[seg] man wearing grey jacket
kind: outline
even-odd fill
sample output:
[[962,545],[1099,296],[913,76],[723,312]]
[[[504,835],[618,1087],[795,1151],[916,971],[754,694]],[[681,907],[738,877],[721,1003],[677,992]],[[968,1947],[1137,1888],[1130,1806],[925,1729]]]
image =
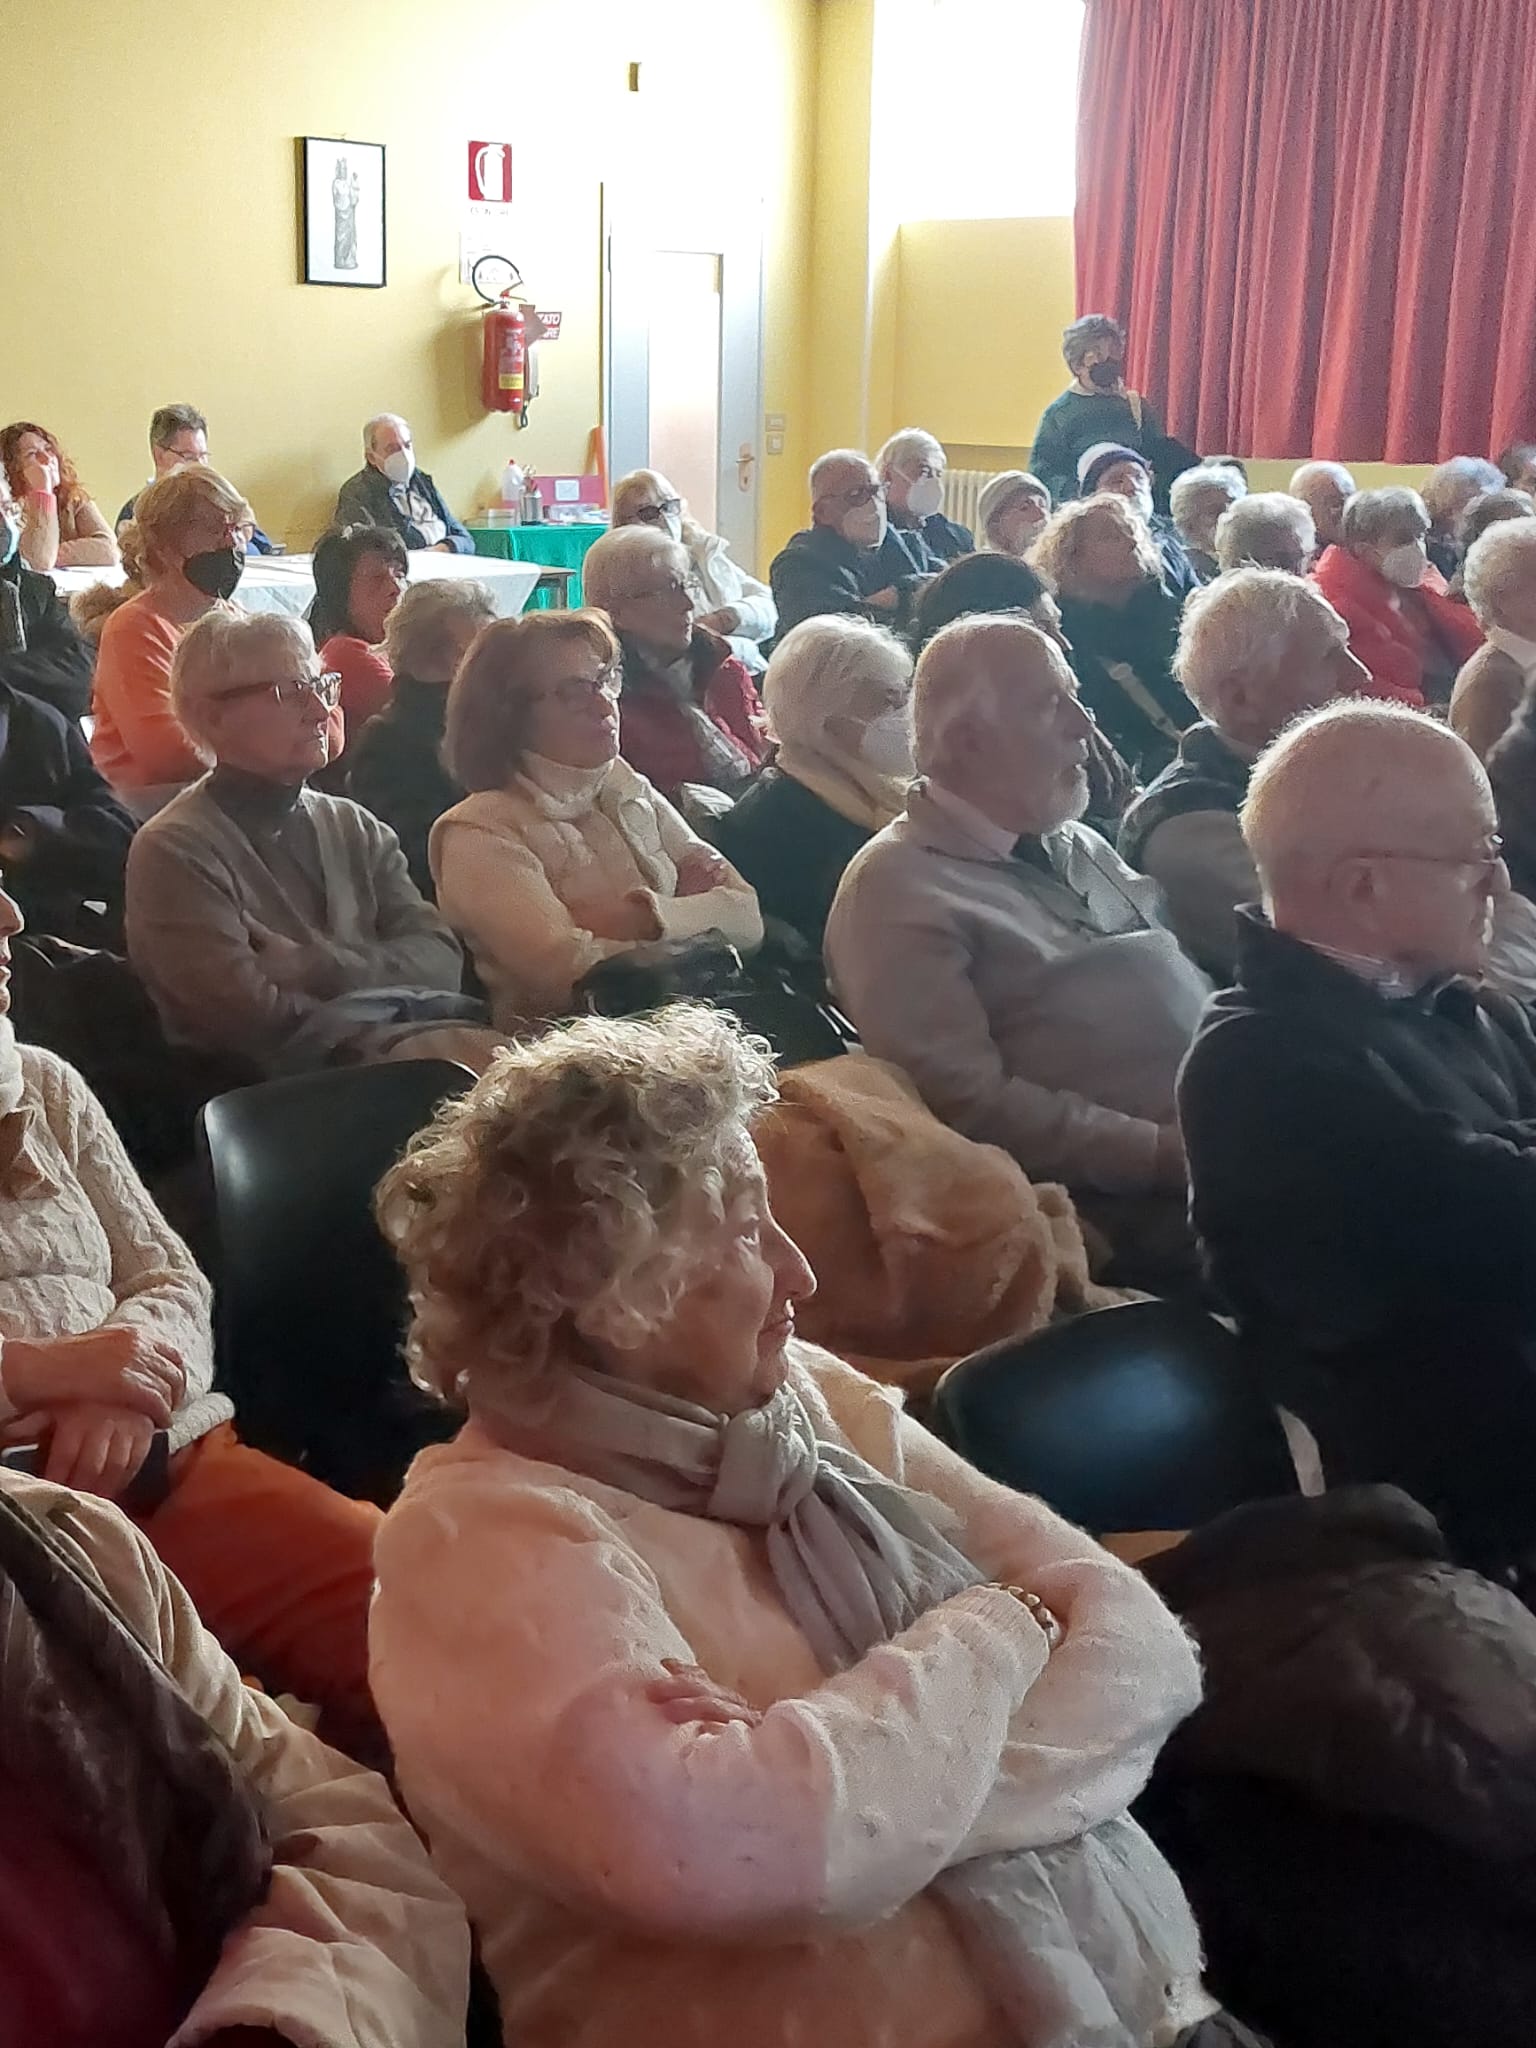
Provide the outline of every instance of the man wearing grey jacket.
[[826,955],[832,986],[870,1053],[905,1068],[933,1112],[971,1138],[1007,1149],[1034,1180],[1065,1182],[1107,1229],[1127,1271],[1185,1265],[1184,1163],[1174,1107],[1174,1079],[1210,986],[1161,921],[1158,889],[1126,867],[1102,838],[1077,822],[1087,798],[1084,764],[1090,722],[1060,647],[1031,623],[1009,616],[961,619],[932,640],[918,666],[915,697],[917,782],[904,814],[861,849],[844,875],[826,932]]

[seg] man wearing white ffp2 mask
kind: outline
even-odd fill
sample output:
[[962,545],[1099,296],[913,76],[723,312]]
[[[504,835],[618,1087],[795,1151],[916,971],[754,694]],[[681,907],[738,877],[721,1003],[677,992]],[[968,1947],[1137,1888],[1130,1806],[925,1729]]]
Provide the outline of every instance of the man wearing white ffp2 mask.
[[365,466],[340,488],[333,522],[339,526],[367,524],[388,527],[400,534],[408,549],[473,554],[473,540],[446,505],[430,475],[416,467],[410,423],[396,414],[379,414],[369,421],[363,431]]
[[836,450],[818,459],[811,470],[812,526],[792,537],[771,566],[770,578],[781,634],[808,618],[830,614],[849,614],[895,628],[905,624],[918,589],[938,568],[919,535],[888,520],[885,489],[869,459],[857,450]]
[[924,429],[903,429],[886,442],[875,459],[876,471],[885,486],[891,522],[920,544],[938,567],[975,550],[974,538],[970,530],[945,516],[942,510],[947,459],[942,445]]

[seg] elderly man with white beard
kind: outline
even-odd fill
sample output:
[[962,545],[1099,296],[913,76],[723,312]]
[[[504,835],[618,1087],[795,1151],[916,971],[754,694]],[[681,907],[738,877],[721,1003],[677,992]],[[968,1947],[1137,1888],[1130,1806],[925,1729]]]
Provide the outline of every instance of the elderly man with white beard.
[[1210,986],[1163,924],[1158,887],[1131,871],[1099,835],[1078,822],[1088,797],[1084,765],[1090,723],[1061,648],[1033,624],[1007,616],[961,619],[934,637],[918,665],[914,698],[918,780],[904,813],[858,853],[843,878],[827,929],[826,956],[833,987],[870,1053],[904,1068],[933,1112],[969,1137],[1007,1149],[1033,1179],[1065,1182],[1116,1247],[1119,1277],[1167,1281],[1185,1265],[1184,1160],[1174,1112],[1174,1079]]

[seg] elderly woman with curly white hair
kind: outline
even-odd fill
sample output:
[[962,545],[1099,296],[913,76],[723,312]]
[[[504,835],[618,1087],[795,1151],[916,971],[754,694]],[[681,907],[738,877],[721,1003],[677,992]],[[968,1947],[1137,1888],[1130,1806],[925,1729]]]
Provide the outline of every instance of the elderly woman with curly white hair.
[[1466,599],[1487,640],[1462,667],[1450,699],[1449,723],[1484,761],[1507,729],[1536,675],[1536,517],[1497,522],[1471,545],[1463,568]]
[[370,1670],[405,1795],[443,1873],[466,1900],[499,1995],[506,2040],[556,2048],[786,2048],[791,2042],[914,2048],[1076,2048],[1230,2038],[1201,1985],[1198,1937],[1176,1879],[1126,1813],[1165,1738],[1198,1700],[1189,1643],[1147,1584],[1041,1505],[982,1478],[901,1413],[897,1397],[795,1337],[795,1308],[815,1282],[771,1211],[749,1124],[775,1091],[766,1053],[714,1012],[681,1006],[644,1021],[586,1020],[506,1053],[469,1096],[446,1108],[381,1185],[378,1213],[410,1277],[415,1377],[469,1410],[458,1439],[420,1457],[379,1538]]

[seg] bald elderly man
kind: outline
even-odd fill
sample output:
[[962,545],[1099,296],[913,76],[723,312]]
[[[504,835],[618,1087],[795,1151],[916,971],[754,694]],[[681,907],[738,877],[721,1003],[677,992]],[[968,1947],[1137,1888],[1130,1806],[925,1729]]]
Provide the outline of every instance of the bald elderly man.
[[1280,570],[1249,568],[1234,571],[1191,596],[1183,615],[1173,671],[1202,718],[1182,735],[1177,756],[1127,809],[1118,836],[1119,851],[1131,866],[1154,879],[1164,891],[1170,924],[1189,954],[1222,983],[1230,978],[1236,955],[1236,907],[1259,897],[1257,877],[1238,822],[1255,761],[1291,719],[1369,684],[1368,671],[1349,651],[1346,623],[1314,586]]
[[408,549],[473,554],[474,541],[446,504],[431,476],[416,467],[412,429],[403,417],[384,412],[371,418],[363,428],[364,467],[341,486],[333,519],[336,526],[371,525],[388,528],[399,534]]
[[844,874],[827,926],[825,948],[831,983],[870,1053],[905,1069],[934,1113],[971,1138],[1007,1149],[1033,1180],[1066,1182],[1112,1239],[1123,1276],[1165,1280],[1187,1262],[1183,1158],[1174,1115],[1174,1079],[1210,986],[1163,924],[1157,888],[1129,870],[1100,836],[1079,822],[1088,799],[1084,766],[1091,723],[1059,644],[1024,619],[966,617],[943,629],[924,650],[915,679],[915,753],[920,776],[903,815],[863,847]]
[[868,457],[855,450],[835,450],[819,458],[810,471],[812,526],[793,535],[770,566],[770,583],[777,608],[779,636],[809,617],[845,613],[891,627],[905,626],[923,584],[943,566],[929,551],[919,531],[889,522],[884,482]]
[[1342,463],[1321,460],[1304,463],[1293,472],[1287,493],[1305,504],[1313,517],[1318,549],[1338,544],[1342,537],[1342,515],[1349,498],[1356,494],[1357,485],[1350,471]]
[[1495,908],[1509,888],[1486,773],[1462,740],[1421,713],[1371,700],[1345,699],[1291,726],[1257,764],[1241,819],[1263,890],[1263,907],[1241,911],[1236,985],[1211,1001],[1180,1078],[1179,1109],[1190,1168],[1193,1219],[1212,1281],[1269,1368],[1274,1395],[1303,1416],[1318,1439],[1328,1482],[1396,1482],[1436,1514],[1461,1559],[1494,1574],[1513,1568],[1536,1588],[1536,1039],[1520,1005],[1479,985]]

